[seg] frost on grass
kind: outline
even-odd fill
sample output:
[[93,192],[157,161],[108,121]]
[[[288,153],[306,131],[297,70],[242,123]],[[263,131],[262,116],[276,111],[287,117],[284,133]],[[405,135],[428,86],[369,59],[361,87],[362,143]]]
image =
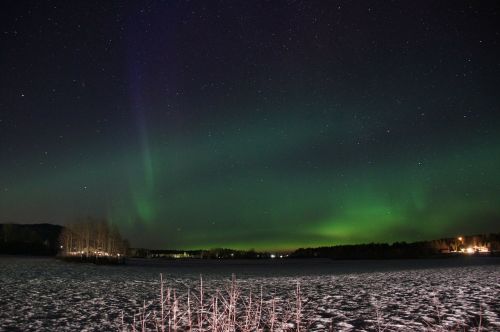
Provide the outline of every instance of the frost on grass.
[[[270,323],[271,313],[274,309],[274,330],[295,328],[297,320],[297,285],[300,285],[300,322],[303,331],[360,331],[388,331],[473,330],[480,325],[482,331],[500,331],[500,269],[494,265],[487,266],[444,268],[321,276],[268,277],[249,276],[237,277],[234,284],[231,280],[231,275],[211,273],[203,278],[206,328],[215,321],[221,326],[228,317],[221,314],[230,302],[231,287],[237,287],[238,302],[232,310],[231,319],[245,320],[246,308],[251,307],[250,314],[256,315],[261,300],[260,328]],[[114,267],[70,264],[48,259],[28,259],[0,258],[0,331],[116,331],[124,327],[132,331],[132,324],[141,322],[141,315],[148,315],[148,329],[162,316],[159,301],[161,272],[164,280],[164,299],[170,295],[170,307],[163,307],[167,316],[175,300],[177,308],[175,320],[179,327],[187,322],[187,295],[194,304],[200,296],[200,277],[196,274],[175,274],[175,268]],[[190,314],[193,322],[197,322],[197,308],[193,305]],[[207,316],[216,304],[219,315]],[[253,308],[248,305],[251,296]],[[248,320],[257,321],[253,315]]]

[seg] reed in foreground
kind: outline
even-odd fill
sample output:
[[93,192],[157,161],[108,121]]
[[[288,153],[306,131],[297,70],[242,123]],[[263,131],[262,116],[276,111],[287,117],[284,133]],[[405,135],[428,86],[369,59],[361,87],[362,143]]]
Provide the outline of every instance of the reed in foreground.
[[162,331],[188,331],[199,332],[206,331],[223,332],[238,331],[242,332],[259,331],[308,331],[307,319],[302,312],[302,302],[300,284],[297,283],[293,301],[279,301],[274,295],[264,298],[262,287],[255,294],[251,290],[244,294],[240,289],[233,274],[230,284],[223,289],[218,289],[208,295],[203,283],[204,278],[200,277],[199,285],[194,289],[188,289],[185,294],[179,295],[175,289],[166,286],[163,276],[160,274],[160,293],[156,303],[146,305],[145,301],[142,308],[128,323],[122,313],[120,331]]

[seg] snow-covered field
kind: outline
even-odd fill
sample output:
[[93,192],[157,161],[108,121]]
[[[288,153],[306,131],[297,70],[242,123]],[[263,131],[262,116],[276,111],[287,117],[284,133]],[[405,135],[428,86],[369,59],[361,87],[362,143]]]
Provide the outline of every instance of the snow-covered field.
[[336,331],[358,331],[365,330],[406,331],[431,330],[443,327],[447,330],[472,330],[480,325],[482,331],[500,331],[500,259],[492,258],[471,263],[432,260],[426,263],[401,261],[369,262],[335,262],[329,261],[264,263],[220,262],[135,262],[127,266],[96,266],[88,264],[73,264],[45,258],[0,257],[0,331],[117,331],[121,325],[122,310],[127,321],[144,305],[148,305],[159,296],[159,276],[162,272],[167,286],[176,289],[178,294],[186,293],[187,288],[195,290],[199,283],[199,275],[203,274],[206,290],[224,289],[230,281],[232,272],[236,273],[237,285],[243,295],[251,291],[257,295],[262,287],[265,300],[274,297],[278,303],[295,300],[296,285],[300,284],[304,320],[310,322],[310,331],[327,331],[331,327]]

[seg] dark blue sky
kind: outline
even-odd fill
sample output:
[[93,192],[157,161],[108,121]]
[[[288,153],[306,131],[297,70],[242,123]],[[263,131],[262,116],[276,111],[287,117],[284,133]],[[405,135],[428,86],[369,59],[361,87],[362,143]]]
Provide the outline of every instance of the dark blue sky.
[[222,246],[271,249],[358,242],[415,240],[469,233],[498,231],[500,212],[500,96],[500,26],[498,1],[341,2],[281,1],[167,1],[132,2],[50,1],[5,1],[0,4],[1,49],[0,58],[0,222],[39,222],[68,223],[87,216],[102,217],[118,224],[134,246],[185,248]]

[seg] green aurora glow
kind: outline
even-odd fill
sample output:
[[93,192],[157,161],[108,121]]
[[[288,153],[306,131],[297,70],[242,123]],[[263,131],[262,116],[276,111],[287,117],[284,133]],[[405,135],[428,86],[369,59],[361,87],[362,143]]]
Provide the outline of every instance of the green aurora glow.
[[[41,176],[30,170],[16,186],[9,187],[9,195],[1,202],[3,214],[28,218],[33,214],[43,216],[57,210],[61,221],[88,215],[104,215],[121,225],[125,233],[135,239],[135,234],[147,233],[147,241],[136,240],[138,245],[175,248],[230,247],[234,248],[285,249],[296,247],[379,241],[415,240],[471,232],[488,231],[492,221],[499,217],[500,159],[500,142],[482,146],[480,136],[464,137],[445,151],[434,140],[417,151],[407,152],[383,132],[382,138],[362,143],[369,145],[356,153],[358,142],[353,140],[335,144],[330,143],[331,136],[344,137],[343,128],[332,128],[327,139],[317,132],[321,121],[296,121],[287,128],[292,128],[288,133],[276,132],[272,128],[258,125],[245,130],[234,130],[235,125],[226,128],[224,138],[193,137],[188,141],[154,146],[148,154],[142,154],[142,148],[110,155],[106,146],[99,155],[76,166],[69,160],[55,170],[48,170]],[[300,156],[312,144],[330,155],[317,154],[305,159]],[[391,152],[379,156],[374,150],[387,149],[386,144],[392,144]],[[20,206],[15,202],[22,200],[31,205]]]

